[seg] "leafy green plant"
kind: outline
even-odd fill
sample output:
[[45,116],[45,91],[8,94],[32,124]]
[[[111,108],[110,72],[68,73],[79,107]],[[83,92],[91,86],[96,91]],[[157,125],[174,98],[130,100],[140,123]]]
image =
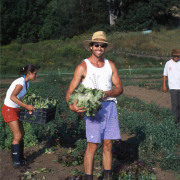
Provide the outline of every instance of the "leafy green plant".
[[78,139],[80,140],[76,141],[75,146],[76,144],[76,148],[72,149],[73,148],[69,148],[69,150],[64,153],[59,155],[58,161],[61,165],[66,166],[76,166],[82,164],[84,159],[84,155],[86,147],[87,144],[85,139]]
[[102,103],[101,101],[102,99],[105,95],[105,93],[101,90],[89,88],[87,88],[83,85],[81,84],[74,92],[70,97],[69,95],[69,104],[73,105],[78,99],[77,107],[85,107],[86,112],[85,113],[86,116],[95,116],[98,109],[99,110],[101,107]]
[[33,105],[35,108],[51,108],[56,106],[57,102],[57,100],[56,99],[52,99],[46,98],[47,99],[40,97],[42,96],[38,96],[33,93],[31,94],[27,94],[27,95],[23,97],[23,101],[24,103]]
[[139,179],[137,180],[142,180],[146,179],[151,180],[156,180],[155,172],[154,172],[152,168],[148,167],[145,163],[140,161],[137,161],[135,162],[130,165],[122,167],[119,173],[118,174],[118,179],[123,180],[127,179],[130,180]]
[[138,139],[139,135],[143,133],[145,138],[139,142],[138,149],[138,154],[140,159],[145,159],[151,163],[156,164],[160,164],[160,166],[164,168],[166,167],[173,170],[178,170],[179,165],[179,154],[178,156],[179,149],[178,145],[180,142],[178,137],[179,135],[179,129],[176,127],[170,110],[163,108],[158,107],[157,105],[151,104],[147,104],[144,102],[134,98],[128,98],[122,97],[122,101],[120,104],[121,108],[118,107],[119,116],[121,128],[122,131],[127,132],[131,134],[135,134]]
[[[40,169],[33,171],[34,172],[26,171],[23,175],[22,177],[21,175],[21,179],[24,180],[31,180],[35,179],[35,175],[38,174],[42,173],[51,172],[51,169],[44,168],[40,168]],[[44,177],[43,175],[43,179],[47,179]]]

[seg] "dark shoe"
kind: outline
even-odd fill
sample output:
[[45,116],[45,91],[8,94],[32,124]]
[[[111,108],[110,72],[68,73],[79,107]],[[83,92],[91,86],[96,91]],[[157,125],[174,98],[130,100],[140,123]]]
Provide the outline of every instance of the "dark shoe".
[[21,166],[20,157],[20,152],[19,154],[20,150],[20,145],[18,144],[13,144],[12,143],[11,148],[12,162],[14,167],[17,168]]
[[110,172],[104,172],[104,180],[112,180],[112,173]]
[[81,179],[84,180],[93,180],[93,176],[89,176],[87,177],[85,176]]
[[20,143],[20,161],[23,165],[24,164],[28,163],[28,161],[25,157],[24,159],[24,140],[21,140]]

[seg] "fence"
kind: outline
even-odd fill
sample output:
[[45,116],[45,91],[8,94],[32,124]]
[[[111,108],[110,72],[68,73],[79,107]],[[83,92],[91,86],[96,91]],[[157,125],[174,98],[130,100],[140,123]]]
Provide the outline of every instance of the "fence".
[[165,54],[157,53],[153,54],[149,52],[145,51],[139,51],[133,50],[135,51],[129,51],[121,49],[117,49],[112,52],[118,54],[129,55],[139,57],[150,58],[159,60],[162,59],[170,59],[171,57],[171,53],[167,53],[165,56]]

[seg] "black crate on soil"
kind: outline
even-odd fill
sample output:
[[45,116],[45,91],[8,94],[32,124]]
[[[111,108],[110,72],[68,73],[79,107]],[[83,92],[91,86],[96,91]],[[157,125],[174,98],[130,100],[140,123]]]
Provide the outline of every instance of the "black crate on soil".
[[54,108],[48,108],[50,109],[47,108],[35,109],[35,111],[32,111],[31,115],[28,110],[24,108],[21,108],[20,111],[20,118],[19,120],[28,122],[32,123],[41,124],[45,124],[49,122],[50,121],[55,119],[56,107],[52,107]]

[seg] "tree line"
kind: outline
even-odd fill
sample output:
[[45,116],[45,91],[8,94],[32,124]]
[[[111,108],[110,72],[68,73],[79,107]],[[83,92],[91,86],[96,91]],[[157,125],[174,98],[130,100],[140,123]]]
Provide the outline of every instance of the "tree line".
[[174,15],[179,14],[180,4],[180,0],[165,0],[161,1],[155,0],[1,0],[1,44],[4,45],[8,44],[13,41],[17,41],[20,43],[37,42],[42,40],[70,38],[85,32],[101,29],[107,32],[112,31],[136,31],[150,29],[159,29],[162,25],[171,28],[179,27],[180,23]]

